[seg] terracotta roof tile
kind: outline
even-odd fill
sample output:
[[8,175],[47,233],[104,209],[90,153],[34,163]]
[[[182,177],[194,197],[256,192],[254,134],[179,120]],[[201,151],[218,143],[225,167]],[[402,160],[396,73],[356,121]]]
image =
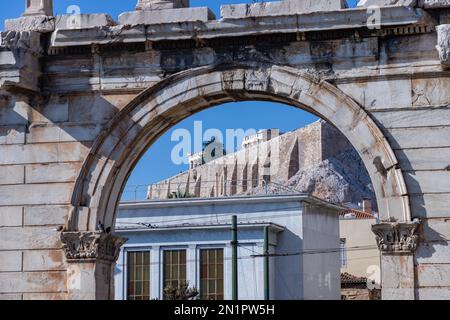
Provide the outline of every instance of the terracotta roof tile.
[[341,273],[341,288],[359,288],[363,289],[367,288],[367,278],[354,276],[346,272],[345,273]]
[[354,209],[348,208],[348,209],[341,211],[339,214],[340,217],[343,218],[347,215],[352,215],[357,219],[375,219],[376,217],[372,214],[362,211]]

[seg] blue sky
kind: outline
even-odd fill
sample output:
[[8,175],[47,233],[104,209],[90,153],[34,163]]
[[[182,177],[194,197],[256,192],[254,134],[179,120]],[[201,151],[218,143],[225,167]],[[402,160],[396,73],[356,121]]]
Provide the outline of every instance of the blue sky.
[[[129,200],[135,197],[134,186],[147,184],[156,182],[185,170],[187,165],[174,165],[171,160],[171,150],[178,143],[171,141],[172,131],[182,127],[192,132],[194,121],[202,121],[203,129],[216,128],[220,130],[241,128],[245,130],[250,129],[277,128],[285,132],[304,126],[317,120],[317,118],[306,112],[295,108],[274,103],[260,102],[243,102],[223,105],[204,111],[193,116],[180,123],[165,134],[152,146],[142,158],[130,176],[123,198]],[[109,13],[115,20],[121,12],[133,10],[137,0],[54,0],[56,14],[62,14],[66,12],[68,5],[79,5],[82,13]],[[0,1],[0,20],[3,21],[8,18],[19,17],[23,11],[25,0]],[[252,0],[191,0],[191,6],[208,6],[219,16],[220,4],[247,3]],[[145,187],[139,187],[137,193],[137,198],[145,197]],[[349,0],[349,4],[353,6],[357,0]],[[4,28],[1,23],[0,28]]]
[[[82,13],[109,13],[113,18],[117,18],[120,13],[127,11],[133,10],[138,0],[54,0],[54,10],[56,14],[61,14],[65,13],[70,5],[78,5],[81,9]],[[25,0],[2,0],[0,3],[0,21],[3,21],[8,18],[19,17],[23,11],[25,3]],[[248,3],[253,1],[251,0],[191,0],[191,6],[209,6],[219,17],[220,5],[224,4],[243,3]],[[349,6],[354,6],[357,0],[348,0]],[[3,22],[0,27],[3,29]]]
[[[147,152],[141,159],[132,173],[129,179],[124,195],[124,199],[133,199],[135,196],[135,185],[144,185],[158,181],[176,174],[187,169],[187,165],[176,165],[171,162],[171,154],[172,148],[178,143],[175,141],[171,141],[173,131],[180,128],[186,129],[192,132],[194,125],[194,121],[202,121],[203,131],[211,128],[218,129],[224,134],[226,129],[249,129],[278,128],[283,132],[290,131],[318,120],[318,118],[300,109],[278,103],[252,101],[248,102],[231,103],[217,106],[198,113],[186,119],[170,130],[159,139]],[[139,187],[137,195],[141,198],[145,195],[145,187]]]

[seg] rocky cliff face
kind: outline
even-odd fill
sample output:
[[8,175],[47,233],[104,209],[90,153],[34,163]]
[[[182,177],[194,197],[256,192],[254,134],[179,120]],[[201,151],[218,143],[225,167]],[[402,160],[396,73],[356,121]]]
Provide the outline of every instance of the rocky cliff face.
[[[350,202],[356,204],[360,203],[365,198],[375,199],[369,176],[360,157],[345,137],[335,128],[324,121],[319,121],[310,125],[282,135],[247,149],[232,153],[167,179],[149,187],[148,199],[163,199],[181,195],[199,197],[211,197],[292,193],[307,193],[331,202],[339,204]],[[269,169],[269,176],[266,169]]]
[[[300,193],[307,193],[330,202],[339,204],[346,203],[352,203],[357,204],[365,198],[375,199],[375,195],[371,183],[370,178],[357,152],[354,149],[350,149],[320,162],[315,165],[300,169],[294,176],[287,180],[280,180],[273,181],[264,186],[249,191],[245,194],[282,194],[299,192]],[[376,207],[372,208],[376,211]],[[375,206],[375,201],[372,202]]]

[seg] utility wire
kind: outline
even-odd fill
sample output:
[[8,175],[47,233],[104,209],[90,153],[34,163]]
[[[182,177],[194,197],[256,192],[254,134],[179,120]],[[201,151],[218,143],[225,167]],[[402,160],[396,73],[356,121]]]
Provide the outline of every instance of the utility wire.
[[[264,254],[260,254],[257,252],[253,250],[248,248],[244,245],[239,245],[241,248],[253,253],[252,257],[257,258],[267,256]],[[356,251],[371,250],[378,249],[378,247],[376,246],[365,246],[368,248],[363,249],[361,246],[361,248],[357,250],[353,250],[351,247],[350,250],[345,249],[346,252],[351,251]],[[380,257],[379,255],[377,256],[360,257],[356,258],[347,258],[346,261],[361,260],[375,258]],[[293,256],[293,254],[287,255],[282,254],[284,255],[267,255],[270,257],[286,257]],[[330,253],[329,249],[325,252],[317,251],[313,253],[315,254],[324,253]],[[300,253],[296,253],[295,255],[300,255]],[[310,254],[314,254],[312,253],[307,253]]]
[[[223,214],[214,214],[195,217],[183,218],[169,220],[150,222],[153,229],[155,225],[164,224],[168,227],[167,223],[182,222],[196,220],[210,219],[225,218],[227,217],[231,219],[232,216],[237,214],[235,213],[227,213]],[[289,213],[291,214],[270,215],[264,216],[254,216],[250,217],[240,218],[240,220],[249,220],[261,218],[270,218],[283,217],[296,216],[300,216],[300,213],[294,213],[296,214]],[[118,225],[124,224],[133,225],[140,225],[144,226],[150,223],[138,222],[124,222],[118,221]],[[300,209],[300,206],[289,206],[291,207],[277,208],[279,210]],[[271,212],[275,209],[269,209],[267,210],[258,210],[258,213]],[[175,226],[180,226],[178,225],[172,225]],[[239,220],[239,215],[238,218]],[[204,223],[207,224],[209,223]]]
[[[256,258],[264,257],[264,255],[252,255],[248,256],[244,256],[238,257],[238,260],[253,260]],[[185,263],[194,262],[196,263],[202,261],[200,260],[202,259],[199,258],[195,259],[187,259]],[[160,265],[161,261],[159,262],[151,262],[145,265],[150,265],[148,266],[156,265]],[[225,258],[224,256],[223,260],[226,261],[230,261],[233,259],[229,258]],[[126,264],[120,263],[116,263],[116,266],[123,266]],[[347,259],[347,261],[354,260],[361,260],[359,259]],[[145,250],[140,249],[137,251],[141,252],[142,251],[147,251]],[[283,255],[281,256],[276,256],[279,257],[289,257],[284,255]],[[126,250],[129,252],[135,252],[132,250]],[[143,263],[138,265],[136,266],[140,266],[144,265]],[[269,256],[272,257],[274,256]],[[378,256],[373,256],[376,257]]]
[[[308,249],[301,251],[283,253],[267,254],[260,254],[253,250],[243,247],[241,247],[253,253],[252,257],[258,258],[267,256],[272,257],[284,257],[300,255],[316,254],[325,253],[333,253],[340,252],[344,250],[343,248],[330,248],[312,249]],[[357,251],[364,251],[378,249],[378,246],[374,245],[369,245],[365,246],[357,246],[344,248],[346,252]]]
[[[118,221],[118,225],[124,224],[131,225],[138,225],[151,227],[153,230],[156,226],[154,225],[165,224],[167,228],[168,223],[178,222],[182,222],[196,220],[208,219],[209,218],[217,220],[217,217],[223,218],[228,217],[231,219],[231,216],[236,215],[236,213],[225,213],[223,214],[214,214],[195,217],[183,218],[169,220],[159,221],[152,221],[148,223],[144,222],[124,222]],[[282,217],[301,216],[301,213],[295,212],[297,213],[276,214],[272,215],[260,216],[251,216],[243,218],[238,216],[238,220],[247,220],[262,219]],[[285,207],[278,207],[275,209],[259,210],[255,213],[273,212],[275,210],[288,210],[315,207],[312,205],[306,204],[302,206],[300,205]],[[175,225],[172,227],[179,227],[179,225]],[[246,213],[240,213],[242,215]],[[249,215],[252,213],[248,213]]]
[[[309,250],[294,252],[279,254],[270,254],[267,256],[273,257],[283,257],[296,256],[306,254],[314,254],[329,253],[340,252],[341,248],[338,249],[332,248],[328,249],[321,249]],[[239,248],[240,247],[254,254],[249,256],[238,257],[239,260],[253,259],[256,258],[264,257],[267,255],[259,254],[255,251],[244,246],[246,244],[239,244]],[[372,250],[378,247],[376,246],[367,246],[363,247],[350,247],[345,251],[351,251]],[[151,250],[142,250],[142,248],[137,248],[134,251],[133,248],[127,248],[126,252],[134,252],[149,251]],[[200,257],[196,259],[189,259],[185,262],[196,262],[200,261]],[[224,261],[231,261],[231,258],[227,258],[223,257]],[[186,250],[184,249],[173,249],[176,250]],[[152,264],[160,264],[158,263],[149,263]],[[122,263],[117,265],[123,265]]]

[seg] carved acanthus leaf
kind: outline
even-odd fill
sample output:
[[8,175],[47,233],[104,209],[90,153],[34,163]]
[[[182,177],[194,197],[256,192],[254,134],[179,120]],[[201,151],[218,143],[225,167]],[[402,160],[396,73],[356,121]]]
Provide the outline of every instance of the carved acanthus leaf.
[[63,232],[61,235],[61,240],[63,244],[63,248],[68,262],[89,262],[99,260],[110,262],[114,262],[117,260],[121,246],[125,243],[127,239],[102,232]]
[[407,222],[403,223],[393,222],[383,222],[372,226],[372,230],[375,234],[378,247],[384,253],[413,253],[417,248],[419,237],[418,232],[419,222]]

